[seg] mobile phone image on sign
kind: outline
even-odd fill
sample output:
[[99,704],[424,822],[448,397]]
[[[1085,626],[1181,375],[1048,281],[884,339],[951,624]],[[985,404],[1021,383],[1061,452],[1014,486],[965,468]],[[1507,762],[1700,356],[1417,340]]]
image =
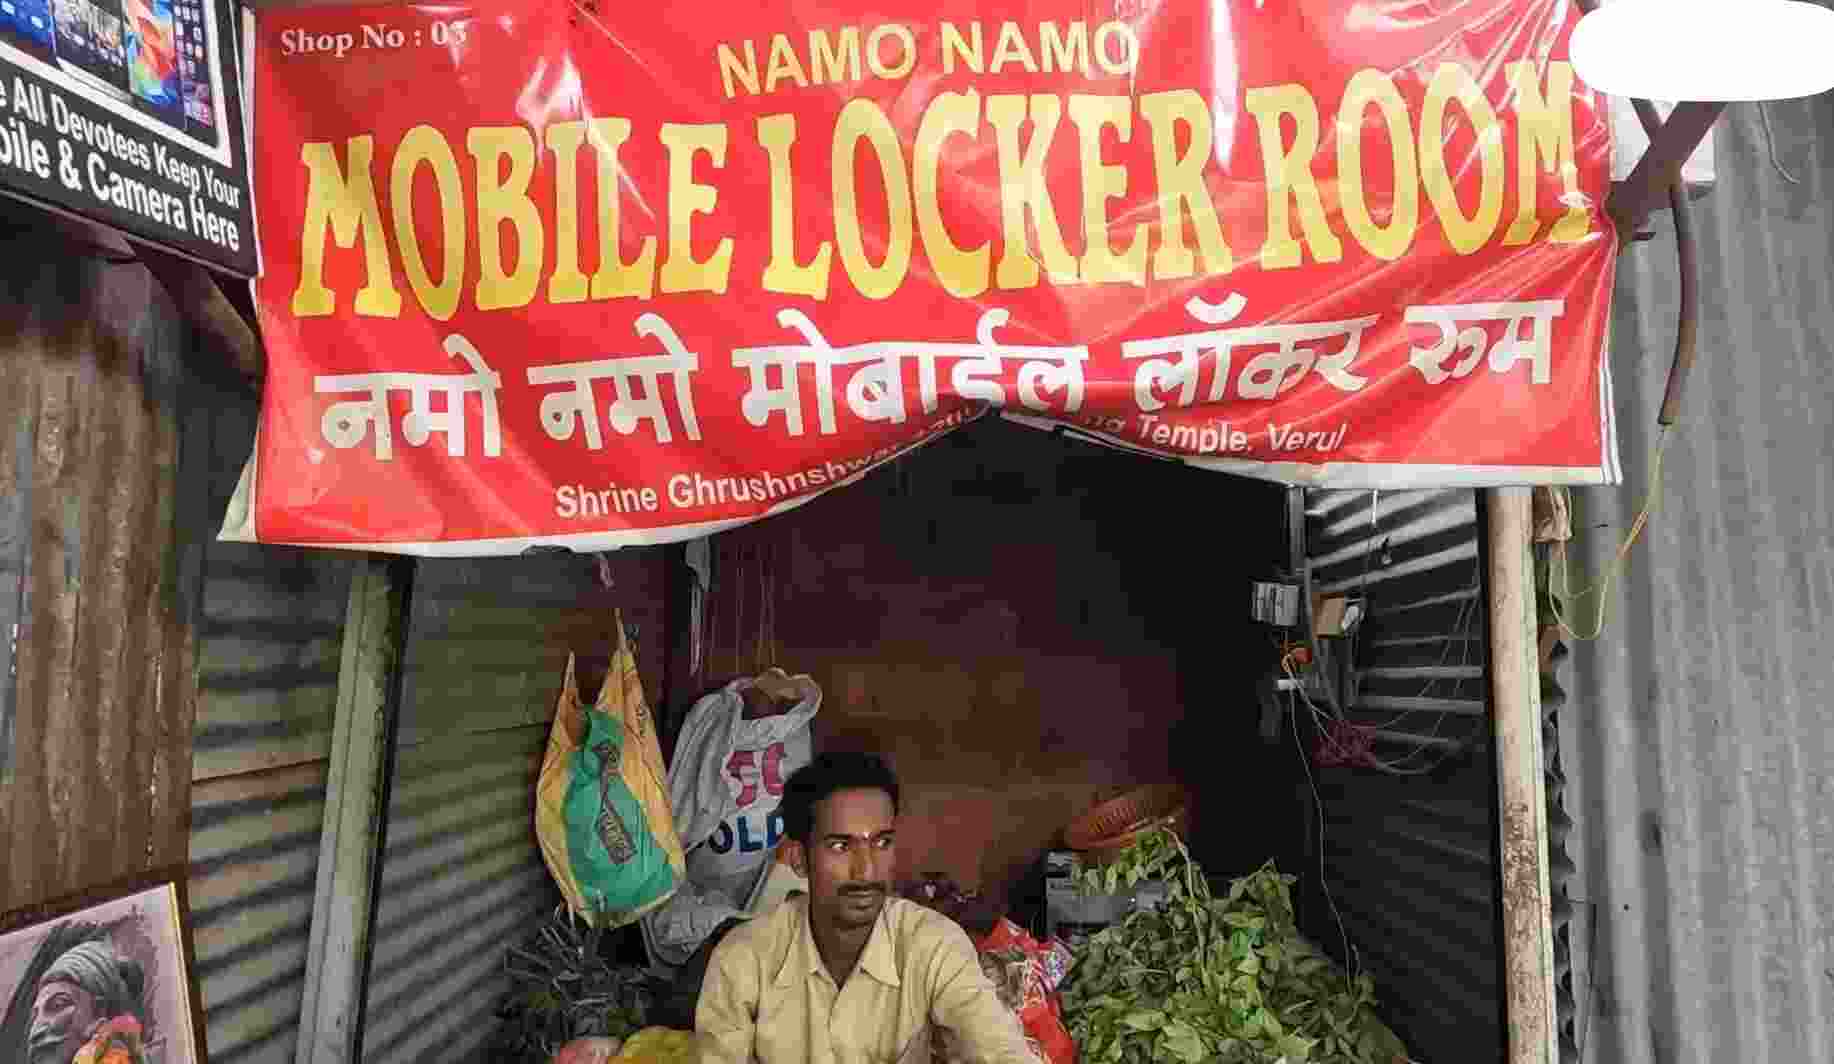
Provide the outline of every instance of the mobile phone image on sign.
[[46,63],[55,62],[55,40],[54,17],[49,0],[0,0],[0,37],[14,47]]
[[56,0],[57,62],[67,73],[115,97],[128,98],[128,85],[124,18],[118,0]]
[[178,29],[181,84],[185,130],[192,138],[214,147],[218,142],[215,109],[215,94],[212,81],[214,65],[208,59],[208,41],[202,4],[191,0],[177,0],[181,16]]
[[177,26],[170,0],[125,0],[128,32],[128,63],[129,83],[134,96],[158,117],[174,125],[182,124]]

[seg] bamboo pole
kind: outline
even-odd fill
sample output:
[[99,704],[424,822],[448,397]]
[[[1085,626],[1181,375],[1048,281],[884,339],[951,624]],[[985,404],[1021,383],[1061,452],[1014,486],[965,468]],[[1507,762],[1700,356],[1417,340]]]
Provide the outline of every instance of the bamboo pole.
[[1537,642],[1536,601],[1531,553],[1532,511],[1530,487],[1487,490],[1490,663],[1499,809],[1499,843],[1505,973],[1505,1014],[1508,1027],[1508,1064],[1553,1064],[1557,1059],[1556,1007],[1547,818]]
[[386,831],[390,773],[401,687],[401,670],[415,559],[372,556],[360,560],[353,573],[348,601],[315,893],[308,948],[305,987],[294,1058],[297,1064],[352,1064],[361,1059],[364,1009],[372,949],[372,935]]

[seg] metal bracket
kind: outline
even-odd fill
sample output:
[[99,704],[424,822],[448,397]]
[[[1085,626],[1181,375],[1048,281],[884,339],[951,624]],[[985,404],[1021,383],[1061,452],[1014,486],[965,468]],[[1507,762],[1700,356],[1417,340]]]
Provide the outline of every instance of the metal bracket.
[[[1725,102],[1681,102],[1650,134],[1650,145],[1624,182],[1613,189],[1605,207],[1617,226],[1621,240],[1629,241],[1638,233],[1648,215],[1668,197],[1670,189],[1679,180],[1682,166],[1703,140],[1726,106]],[[1640,111],[1647,103],[1638,101]]]

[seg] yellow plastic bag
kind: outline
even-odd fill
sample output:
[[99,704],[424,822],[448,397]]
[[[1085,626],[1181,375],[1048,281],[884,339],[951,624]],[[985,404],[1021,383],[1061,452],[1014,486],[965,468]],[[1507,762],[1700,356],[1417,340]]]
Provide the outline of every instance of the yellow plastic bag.
[[628,1064],[694,1064],[694,1033],[661,1027],[650,1027],[638,1032],[625,1042],[621,1054],[612,1060]]
[[665,770],[655,730],[620,617],[615,618],[618,642],[595,706],[585,707],[578,696],[575,659],[570,658],[536,789],[536,832],[547,866],[574,914],[604,928],[631,923],[670,898],[684,878],[684,858],[671,816]]

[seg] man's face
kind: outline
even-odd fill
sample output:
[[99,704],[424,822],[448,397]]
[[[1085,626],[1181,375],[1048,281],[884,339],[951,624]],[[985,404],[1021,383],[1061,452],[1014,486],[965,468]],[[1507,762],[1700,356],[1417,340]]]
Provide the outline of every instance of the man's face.
[[890,795],[879,789],[841,790],[815,805],[813,830],[806,851],[806,872],[810,886],[812,912],[821,924],[844,930],[870,926],[876,919],[890,891],[895,856],[894,829],[895,812]]
[[28,1061],[32,1064],[68,1064],[82,1047],[99,1019],[93,996],[73,983],[58,980],[44,983],[35,999],[28,1041]]

